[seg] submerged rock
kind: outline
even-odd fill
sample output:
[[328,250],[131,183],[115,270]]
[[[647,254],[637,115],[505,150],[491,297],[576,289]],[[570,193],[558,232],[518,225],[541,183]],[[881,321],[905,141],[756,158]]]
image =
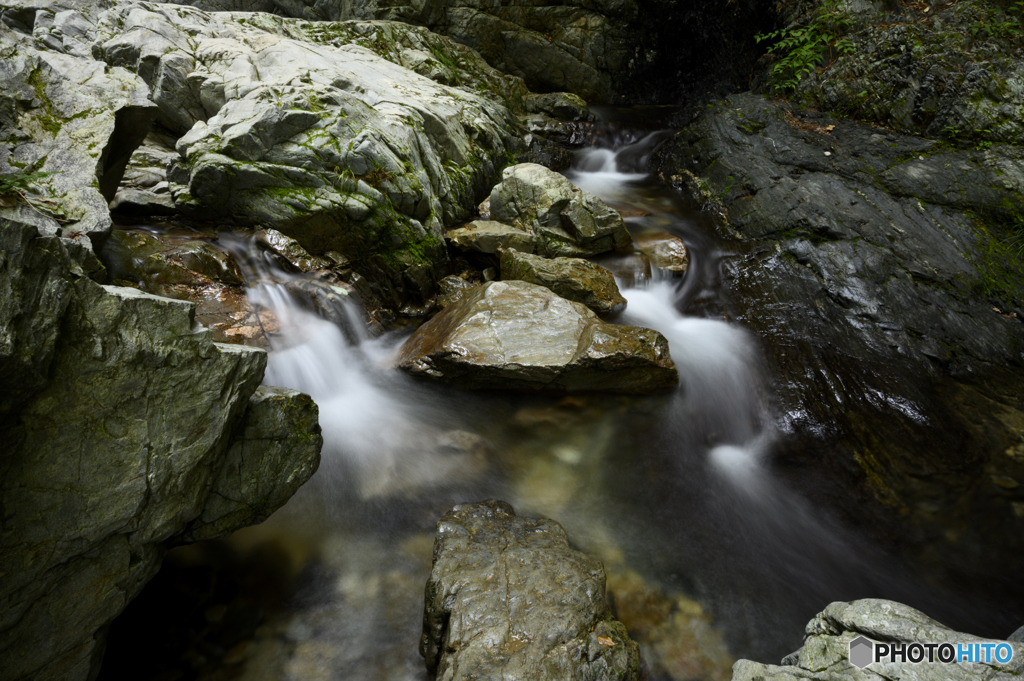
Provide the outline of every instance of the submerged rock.
[[619,291],[612,273],[600,266],[579,258],[545,258],[518,252],[514,250],[505,250],[501,255],[501,279],[506,280],[520,280],[546,287],[563,298],[584,304],[598,314],[607,314],[624,309],[626,300]]
[[565,177],[540,165],[527,163],[505,168],[501,182],[492,189],[490,200],[490,215],[493,220],[513,226],[534,236],[537,242],[536,251],[540,255],[577,257],[624,249],[631,244],[631,239],[619,214],[595,196],[576,187]]
[[641,394],[669,391],[678,385],[678,373],[670,358],[667,340],[655,330],[604,323],[584,305],[566,300],[545,288],[521,281],[490,282],[467,292],[422,326],[403,345],[396,364],[410,373],[473,388],[556,391],[594,391]]
[[[158,569],[165,545],[181,540],[187,527],[211,508],[204,536],[227,532],[265,515],[282,503],[315,470],[319,455],[319,431],[315,404],[296,396],[292,403],[249,401],[262,379],[267,356],[259,349],[212,343],[209,331],[195,324],[193,304],[92,282],[73,256],[79,244],[52,236],[40,236],[33,226],[0,220],[0,289],[18,295],[0,296],[0,436],[6,444],[0,467],[0,499],[5,510],[0,543],[0,598],[6,605],[0,617],[0,647],[4,679],[91,679],[102,654],[106,628]],[[261,425],[242,434],[247,463],[268,476],[258,482],[224,467],[239,426],[256,421]]]
[[438,521],[432,572],[426,588],[423,631],[420,648],[429,672],[442,681],[493,679],[555,681],[637,681],[641,678],[639,648],[628,637],[624,626],[613,618],[605,598],[605,574],[600,562],[570,548],[564,530],[553,520],[522,518],[505,502],[491,501],[456,506]]
[[645,232],[635,237],[636,248],[646,256],[651,265],[670,272],[680,274],[686,271],[689,265],[689,256],[685,245],[679,237],[665,232]]
[[871,643],[882,642],[889,644],[934,643],[996,644],[1000,642],[954,631],[910,607],[896,602],[877,599],[864,599],[848,603],[840,602],[832,603],[807,624],[803,647],[783,660],[783,666],[768,665],[741,659],[734,666],[733,681],[787,681],[798,679],[825,681],[888,678],[927,681],[1009,680],[1019,678],[1024,671],[1024,643],[1011,643],[1013,659],[1003,664],[993,658],[989,663],[971,662],[943,663],[939,661],[904,662],[882,661],[856,666],[852,665],[849,658],[851,642],[865,636]]

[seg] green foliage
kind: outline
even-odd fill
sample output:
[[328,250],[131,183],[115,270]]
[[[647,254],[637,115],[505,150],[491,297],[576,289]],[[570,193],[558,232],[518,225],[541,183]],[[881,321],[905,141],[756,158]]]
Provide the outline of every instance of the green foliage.
[[12,175],[0,176],[0,196],[13,195],[11,194],[21,195],[30,188],[30,185],[34,182],[52,175],[54,173],[48,172],[33,172],[29,173],[17,173]]
[[824,0],[806,24],[792,26],[776,31],[754,36],[758,43],[769,41],[773,43],[768,52],[779,57],[772,69],[771,76],[775,92],[795,91],[802,79],[824,62],[831,63],[837,56],[855,50],[852,41],[842,35],[850,28],[851,20],[841,8],[841,0]]
[[1023,37],[1022,32],[1024,28],[1024,0],[1017,0],[1009,4],[1004,11],[987,14],[981,18],[969,24],[967,28],[969,34],[974,38],[1019,39]]

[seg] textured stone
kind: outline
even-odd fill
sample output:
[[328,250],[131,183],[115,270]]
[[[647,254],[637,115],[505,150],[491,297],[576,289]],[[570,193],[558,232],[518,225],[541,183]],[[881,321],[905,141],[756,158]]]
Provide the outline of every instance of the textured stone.
[[[100,15],[97,53],[110,64],[134,70],[150,84],[162,124],[182,135],[176,145],[182,160],[167,173],[176,204],[186,215],[247,225],[267,224],[295,239],[314,256],[336,250],[352,261],[359,274],[376,282],[388,304],[426,297],[447,263],[441,225],[466,217],[512,150],[521,144],[513,114],[494,97],[442,84],[405,68],[403,60],[413,66],[408,49],[422,53],[440,39],[420,29],[393,24],[323,24],[267,15],[212,14],[170,5],[139,6],[122,3]],[[476,68],[481,84],[501,81],[466,57],[465,68]],[[376,44],[391,60],[363,46]]]
[[563,298],[584,304],[598,314],[608,314],[625,308],[626,300],[619,291],[612,273],[604,268],[585,260],[576,258],[547,258],[506,250],[501,255],[501,276],[503,280],[520,280],[546,287]]
[[[60,228],[62,235],[87,234],[99,245],[111,228],[107,205],[112,199],[130,156],[145,137],[156,114],[156,106],[148,99],[149,89],[141,78],[122,68],[111,68],[91,56],[86,33],[92,24],[79,15],[77,23],[61,13],[59,7],[37,3],[25,3],[26,24],[12,22],[16,29],[0,22],[0,135],[9,142],[0,148],[0,174],[7,175],[29,172],[51,173],[32,182],[28,196],[35,206],[66,221]],[[0,216],[18,219],[15,208],[0,206]]]
[[669,356],[667,340],[654,330],[604,323],[584,305],[563,299],[545,288],[520,281],[488,283],[466,293],[417,330],[402,347],[397,364],[410,373],[473,388],[561,391],[601,391],[636,394],[664,392],[678,385],[678,374]]
[[991,640],[953,631],[909,606],[881,599],[865,599],[847,603],[833,602],[807,624],[803,646],[795,653],[787,657],[783,666],[767,665],[740,659],[734,667],[733,681],[792,681],[798,679],[812,679],[816,681],[894,679],[913,679],[923,681],[1009,680],[1018,678],[1024,670],[1024,644],[1012,643],[1013,659],[1007,663],[976,663],[962,662],[951,664],[924,661],[919,663],[897,662],[872,662],[862,669],[852,665],[848,659],[849,643],[862,635],[875,642],[896,643],[995,643]]
[[431,576],[427,584],[421,652],[425,658],[428,671],[440,681],[488,679],[555,681],[632,681],[640,679],[640,654],[621,623],[614,620],[605,599],[605,574],[600,562],[570,548],[563,528],[552,520],[517,517],[510,505],[491,501],[456,506],[438,521]]
[[620,215],[597,197],[576,187],[564,177],[540,165],[527,163],[505,168],[501,182],[492,189],[490,200],[491,218],[532,234],[537,241],[536,252],[541,255],[577,257],[624,249],[632,242]]
[[318,408],[308,395],[289,389],[261,386],[251,395],[240,431],[232,443],[200,515],[181,536],[184,541],[196,541],[225,535],[237,528],[262,522],[274,511],[282,506],[318,468],[323,441],[318,420]]

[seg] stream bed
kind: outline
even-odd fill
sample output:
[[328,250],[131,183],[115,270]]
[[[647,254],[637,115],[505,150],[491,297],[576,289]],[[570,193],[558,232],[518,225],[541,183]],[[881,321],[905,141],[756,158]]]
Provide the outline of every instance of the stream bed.
[[736,254],[735,245],[719,239],[701,211],[642,171],[660,136],[624,130],[578,155],[567,177],[622,212],[635,239],[666,233],[679,237],[689,250],[690,266],[683,277],[619,255],[595,260],[615,272],[629,307],[616,321],[655,328],[666,336],[682,380],[676,393],[657,397],[517,395],[466,391],[418,382],[391,368],[392,357],[409,330],[374,336],[356,330],[354,344],[339,327],[295,305],[281,284],[260,284],[248,290],[250,302],[273,313],[267,383],[306,391],[318,402],[325,443],[320,471],[269,521],[223,540],[174,549],[161,573],[113,627],[102,679],[129,667],[137,678],[423,680],[427,675],[417,649],[436,520],[455,503],[493,498],[509,501],[520,515],[548,516],[562,524],[576,547],[604,561],[614,610],[639,643],[652,679],[729,679],[734,658],[775,662],[801,644],[804,624],[831,601],[871,597],[899,599],[960,630],[1005,637],[1019,612],[978,601],[929,576],[934,565],[908,563],[895,532],[878,531],[877,520],[887,516],[852,481],[808,457],[778,461],[785,420],[772,397],[776,380],[765,368],[766,341],[725,317],[723,273]]

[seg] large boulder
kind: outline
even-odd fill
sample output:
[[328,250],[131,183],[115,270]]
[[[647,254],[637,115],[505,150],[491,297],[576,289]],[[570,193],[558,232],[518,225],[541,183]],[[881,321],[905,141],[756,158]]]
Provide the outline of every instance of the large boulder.
[[[121,2],[97,15],[96,51],[108,64],[134,70],[151,86],[161,125],[179,134],[180,161],[168,174],[176,206],[189,216],[245,225],[269,224],[292,237],[315,256],[333,249],[357,263],[360,273],[378,283],[381,298],[397,306],[403,299],[427,297],[447,262],[441,226],[467,216],[520,141],[514,116],[496,95],[441,84],[400,64],[424,66],[432,53],[444,54],[424,30],[393,24],[317,24],[265,14],[208,13],[175,5],[143,5]],[[502,82],[480,66],[474,86]],[[463,61],[472,59],[465,48],[451,51]],[[375,52],[362,45],[382,44]]]
[[540,165],[525,163],[506,168],[502,174],[502,181],[492,189],[490,200],[491,219],[517,228],[532,235],[536,242],[536,251],[539,255],[578,257],[623,249],[631,244],[631,239],[619,214],[597,197],[578,188],[563,176]]
[[[733,681],[793,681],[800,679],[823,681],[886,679],[913,679],[923,681],[1009,680],[1019,678],[1024,670],[1024,644],[1000,642],[954,631],[914,609],[896,602],[877,599],[865,599],[847,603],[833,602],[807,624],[804,642],[799,650],[785,658],[780,667],[740,659],[734,666]],[[862,663],[873,659],[873,646],[878,643],[895,644],[969,644],[1006,645],[1012,650],[1012,660],[1000,663],[993,654],[989,663],[981,660],[945,663],[934,657],[920,662],[894,661],[889,655],[878,662]],[[851,664],[851,643],[868,651],[866,661],[854,653],[856,665]]]
[[499,3],[477,0],[370,0],[359,3],[336,0],[184,0],[180,4],[193,5],[207,10],[264,11],[316,21],[385,20],[421,25],[475,49],[494,67],[523,78],[531,89],[541,91],[571,91],[588,100],[609,101],[623,86],[635,45],[630,23],[638,15],[635,0],[601,0],[597,2],[571,0],[542,4],[519,0]]
[[441,681],[488,679],[555,681],[637,681],[641,678],[639,650],[620,622],[614,620],[605,598],[605,574],[600,562],[570,548],[565,532],[556,521],[516,516],[513,508],[504,502],[488,501],[483,503],[458,505],[438,520],[432,573],[427,584],[421,649],[429,672]]
[[563,299],[546,288],[522,281],[492,282],[468,291],[421,327],[403,344],[397,364],[409,373],[473,388],[558,391],[599,391],[639,394],[672,390],[678,383],[678,373],[670,358],[667,340],[658,332],[648,329],[604,323],[584,305]]
[[606,269],[588,261],[577,258],[545,258],[507,249],[501,254],[500,271],[502,280],[521,280],[548,288],[563,298],[584,304],[596,313],[602,315],[625,309],[626,300],[619,291],[613,274]]
[[0,202],[0,216],[32,222],[49,234],[89,237],[82,243],[101,242],[110,231],[111,223],[107,203],[112,200],[130,155],[145,137],[157,112],[144,80],[124,68],[112,68],[92,56],[93,22],[77,12],[62,12],[59,7],[42,3],[3,3],[0,7],[0,134],[6,141],[0,149],[0,176],[32,176],[25,196],[34,208]]
[[5,509],[0,526],[0,657],[4,658],[0,679],[88,679],[98,666],[108,625],[158,570],[165,545],[186,539],[222,534],[262,518],[285,501],[317,468],[321,443],[316,407],[305,395],[256,392],[267,360],[263,350],[212,343],[209,331],[194,323],[194,304],[93,283],[74,258],[76,242],[39,234],[34,226],[0,220],[0,301],[0,436],[6,444],[0,462],[0,504]]

